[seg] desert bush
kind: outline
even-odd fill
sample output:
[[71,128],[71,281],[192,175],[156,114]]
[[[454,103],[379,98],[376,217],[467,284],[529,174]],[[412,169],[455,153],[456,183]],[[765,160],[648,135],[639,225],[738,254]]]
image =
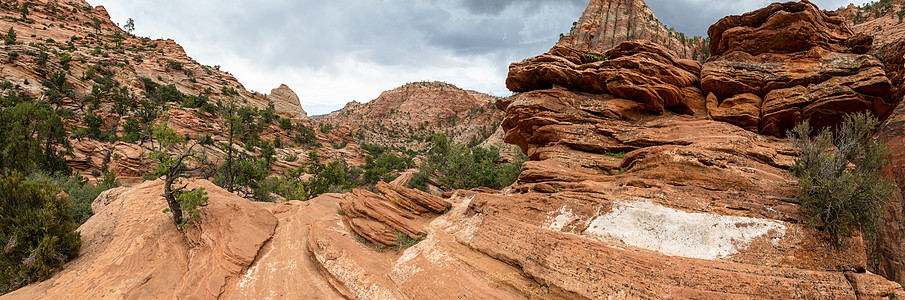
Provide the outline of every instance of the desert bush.
[[[7,170],[16,170],[26,173],[36,170],[43,170],[49,172],[61,171],[68,174],[70,169],[66,162],[64,156],[71,154],[71,145],[68,139],[63,118],[59,115],[44,102],[31,103],[26,101],[5,109],[0,106],[0,171]],[[9,102],[16,102],[21,100],[12,100]]]
[[86,178],[78,174],[67,176],[60,174],[52,175],[42,172],[36,172],[28,175],[28,180],[34,182],[57,187],[67,194],[69,199],[70,214],[77,226],[82,224],[88,220],[93,214],[91,210],[91,205],[98,195],[102,192],[120,185],[119,181],[112,172],[105,172],[103,180],[92,183]]
[[69,202],[65,197],[57,196],[60,190],[48,184],[26,181],[23,175],[17,173],[0,177],[0,241],[0,245],[4,245],[0,259],[0,294],[9,292],[33,282],[48,278],[65,263],[78,255],[81,243],[79,235],[75,230],[77,226],[70,214]]
[[503,164],[498,163],[499,153],[497,149],[475,146],[471,147],[449,140],[443,133],[434,135],[431,139],[432,145],[426,161],[411,181],[410,186],[416,188],[424,190],[427,182],[433,175],[437,178],[441,188],[446,190],[459,189],[469,189],[482,186],[496,189],[500,189],[513,183],[518,176],[522,163],[528,159],[520,156],[512,162]]
[[875,237],[883,205],[892,194],[894,186],[892,182],[881,175],[880,170],[885,163],[888,152],[872,135],[872,131],[880,122],[867,112],[846,115],[834,134],[827,127],[811,138],[812,128],[806,120],[787,133],[790,141],[800,152],[791,169],[793,175],[797,177],[802,209],[808,223],[839,237],[851,235],[853,229],[859,229],[872,241]]
[[284,130],[289,131],[293,129],[293,124],[292,124],[290,119],[284,118],[280,118],[279,121],[279,127]]
[[175,70],[182,70],[183,68],[183,64],[180,62],[172,60],[168,60],[167,62],[170,68],[174,69]]
[[195,219],[197,207],[206,201],[205,193],[202,188],[200,192],[196,190],[186,191],[184,187],[174,187],[174,184],[178,185],[182,178],[190,177],[192,171],[196,171],[199,165],[203,165],[204,155],[193,149],[199,144],[197,140],[189,144],[186,138],[178,134],[166,124],[166,120],[162,120],[160,124],[154,127],[153,134],[158,146],[149,156],[157,165],[156,169],[147,175],[146,179],[164,178],[164,189],[163,194],[168,206],[167,212],[171,211],[174,224],[181,230],[185,229],[189,220]]
[[391,153],[380,151],[376,156],[368,155],[365,156],[366,163],[363,167],[363,171],[362,182],[368,184],[375,184],[379,181],[389,182],[396,178],[390,174],[395,171],[401,171],[414,166],[413,158],[407,157],[401,157]]

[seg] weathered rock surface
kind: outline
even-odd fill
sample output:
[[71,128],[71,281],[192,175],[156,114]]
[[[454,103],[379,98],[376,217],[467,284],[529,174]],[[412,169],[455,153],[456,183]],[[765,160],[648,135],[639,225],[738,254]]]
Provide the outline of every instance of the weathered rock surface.
[[[690,110],[689,103],[694,101],[685,97],[690,94],[698,95],[700,63],[694,61],[679,59],[675,54],[663,47],[647,41],[633,41],[622,43],[615,47],[602,53],[588,52],[560,46],[556,46],[546,54],[510,65],[510,75],[506,80],[507,88],[515,92],[522,92],[559,87],[575,91],[580,91],[598,94],[603,93],[611,94],[623,98],[633,98],[646,105],[647,109],[654,112],[661,112],[668,108],[674,108],[683,111]],[[597,60],[594,56],[601,56],[608,58],[604,60]],[[686,88],[692,93],[685,93]]]
[[810,119],[813,126],[822,127],[838,123],[843,114],[868,110],[881,117],[885,117],[900,100],[888,97],[892,86],[885,72],[883,62],[868,53],[872,40],[870,36],[854,34],[843,18],[832,12],[821,11],[817,6],[807,1],[796,2],[775,3],[765,8],[739,16],[730,16],[722,19],[709,29],[712,56],[703,66],[701,73],[701,88],[707,96],[713,119],[735,124],[756,132],[773,135],[782,135],[800,121]]
[[688,37],[683,34],[667,27],[659,21],[652,11],[643,0],[592,0],[569,34],[561,38],[557,45],[578,49],[601,52],[614,47],[625,41],[634,40],[644,40],[651,41],[675,52],[679,57],[703,61],[709,56],[707,41],[701,37]]
[[297,94],[285,84],[281,84],[278,88],[273,89],[270,94],[267,95],[267,100],[273,102],[275,110],[277,114],[288,118],[307,120],[307,114],[303,109],[300,103],[300,100]]
[[[877,263],[876,268],[878,273],[896,282],[902,282],[905,278],[905,200],[902,195],[905,195],[905,148],[901,145],[905,145],[905,105],[900,103],[878,130],[878,135],[889,151],[889,162],[882,172],[896,182],[899,188],[896,194],[886,207],[885,213],[881,218],[878,235],[878,246],[876,250]],[[873,51],[886,63],[886,71],[893,83],[892,98],[901,100],[905,94],[903,87],[905,83],[905,40],[882,46]]]
[[220,296],[226,287],[252,263],[262,245],[269,240],[277,224],[277,219],[267,211],[204,180],[189,182],[189,188],[205,187],[210,197],[209,204],[201,209],[200,220],[189,227],[185,236],[174,227],[170,214],[160,212],[167,206],[165,200],[159,195],[163,189],[162,181],[147,182],[131,188],[119,188],[108,191],[98,197],[92,205],[95,215],[79,228],[83,242],[79,257],[67,264],[66,268],[49,280],[31,285],[3,296],[4,299],[65,299],[71,297],[98,299],[145,299],[178,298],[213,299]]

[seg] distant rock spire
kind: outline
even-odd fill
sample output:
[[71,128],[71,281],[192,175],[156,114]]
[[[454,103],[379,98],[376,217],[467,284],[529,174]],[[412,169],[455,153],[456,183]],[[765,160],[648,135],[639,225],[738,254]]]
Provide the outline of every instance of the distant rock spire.
[[661,45],[675,52],[680,58],[703,60],[708,57],[705,38],[699,37],[689,37],[662,24],[643,0],[591,0],[588,6],[569,34],[561,38],[558,45],[581,49],[600,51],[605,51],[627,40],[648,40]]
[[300,103],[300,100],[296,93],[285,84],[281,84],[278,88],[273,89],[266,99],[274,103],[276,114],[286,117],[307,120],[308,118],[307,114],[302,107]]

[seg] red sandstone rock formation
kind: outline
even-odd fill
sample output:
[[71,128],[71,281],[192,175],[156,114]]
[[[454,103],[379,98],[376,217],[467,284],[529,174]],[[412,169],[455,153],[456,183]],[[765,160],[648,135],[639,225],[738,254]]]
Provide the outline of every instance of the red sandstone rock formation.
[[634,40],[646,40],[651,41],[673,51],[681,58],[699,60],[703,61],[708,57],[707,40],[701,37],[691,37],[667,27],[661,23],[643,0],[592,0],[569,34],[561,38],[557,45],[578,49],[601,52],[614,47],[625,41]]
[[[379,97],[364,104],[350,102],[343,109],[322,117],[311,119],[315,124],[331,124],[335,127],[347,126],[360,143],[376,144],[403,149],[422,150],[429,148],[429,136],[434,132],[443,132],[452,140],[460,143],[483,142],[495,132],[494,126],[502,119],[502,112],[494,109],[493,103],[496,97],[473,91],[463,90],[453,85],[440,82],[419,82],[408,84],[382,93]],[[503,151],[510,150],[503,146],[502,141],[496,140],[487,144],[499,147]]]
[[[202,181],[194,182],[211,190],[211,205],[202,208],[202,223],[182,240],[162,212],[159,181],[115,190],[95,200],[96,216],[80,228],[86,246],[82,255],[48,281],[32,285],[0,298],[56,298],[71,295],[224,298],[365,298],[388,299],[483,298],[638,298],[875,299],[905,292],[897,283],[870,273],[864,242],[858,234],[844,239],[840,248],[832,245],[824,233],[804,223],[795,195],[795,180],[788,171],[796,152],[787,141],[742,128],[753,126],[760,96],[756,92],[736,93],[724,100],[706,101],[695,75],[699,65],[682,59],[664,47],[645,42],[626,42],[609,51],[611,61],[588,61],[587,51],[556,47],[546,54],[513,65],[509,80],[521,93],[495,102],[504,113],[505,141],[518,145],[530,156],[517,183],[501,191],[456,191],[446,200],[385,183],[377,187],[381,195],[360,190],[345,195],[327,194],[307,202],[248,203]],[[873,60],[896,63],[902,60],[901,50],[890,50],[880,59],[816,49],[820,57],[847,57],[859,63],[854,69],[876,70]],[[358,239],[384,246],[397,245],[397,233],[425,238],[411,248],[381,252]],[[892,146],[900,141],[898,112],[880,130]],[[896,84],[900,67],[878,66]],[[895,253],[889,253],[881,269],[896,270]],[[818,68],[807,72],[828,75],[836,74]],[[861,75],[868,83],[875,77]]]
[[709,29],[712,57],[704,64],[701,74],[701,86],[706,96],[712,119],[730,122],[757,132],[774,135],[782,135],[800,121],[810,119],[813,126],[822,127],[836,124],[845,113],[868,110],[883,118],[899,101],[888,97],[892,85],[886,75],[883,62],[868,53],[872,39],[865,35],[855,35],[841,17],[831,12],[822,11],[809,1],[776,3],[765,8],[739,16],[730,16],[722,19]]
[[[556,46],[547,54],[510,65],[510,75],[507,79],[507,87],[514,92],[522,92],[560,87],[571,90],[595,93],[606,93],[625,98],[639,99],[652,112],[662,112],[666,108],[673,108],[686,111],[692,108],[687,104],[686,95],[700,95],[698,74],[701,66],[697,61],[679,59],[673,52],[650,42],[641,40],[622,43],[603,53],[588,52],[560,46]],[[599,55],[609,58],[605,60],[596,60]]]

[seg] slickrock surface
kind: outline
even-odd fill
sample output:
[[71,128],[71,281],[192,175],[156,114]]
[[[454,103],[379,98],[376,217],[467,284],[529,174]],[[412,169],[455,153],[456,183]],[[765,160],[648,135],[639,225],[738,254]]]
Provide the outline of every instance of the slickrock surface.
[[219,297],[230,282],[243,272],[253,261],[262,245],[269,240],[277,224],[277,220],[271,213],[204,180],[189,182],[189,188],[205,187],[210,197],[209,204],[202,208],[198,226],[190,225],[184,237],[175,227],[169,214],[161,212],[167,205],[161,195],[163,188],[162,181],[150,181],[131,188],[117,188],[104,193],[91,205],[95,215],[79,228],[83,243],[79,257],[67,264],[66,268],[49,280],[29,286],[3,296],[4,299],[65,299],[71,297],[87,299],[145,299],[180,298],[213,299]]
[[739,16],[730,16],[722,19],[709,28],[712,57],[703,65],[701,87],[707,97],[712,119],[730,122],[756,132],[773,135],[782,135],[800,121],[810,118],[812,126],[823,127],[838,123],[842,115],[852,112],[868,110],[879,116],[886,116],[899,101],[888,97],[892,85],[886,75],[883,62],[868,53],[872,40],[870,36],[854,34],[842,17],[832,12],[822,11],[809,1],[776,3],[764,8]]
[[592,0],[569,34],[561,38],[557,45],[573,48],[601,52],[614,47],[625,41],[634,40],[646,40],[663,46],[673,51],[681,58],[704,61],[709,55],[708,42],[702,37],[691,37],[667,27],[659,21],[653,12],[643,0]]

